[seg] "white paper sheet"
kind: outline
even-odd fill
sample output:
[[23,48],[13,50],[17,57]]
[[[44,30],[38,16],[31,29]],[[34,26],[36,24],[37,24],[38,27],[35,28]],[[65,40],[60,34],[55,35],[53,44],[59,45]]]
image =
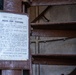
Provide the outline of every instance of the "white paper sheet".
[[28,31],[28,16],[26,15],[16,14],[10,13],[0,12],[0,60],[25,60],[29,59],[29,46],[28,48],[29,43],[28,34],[29,34]]

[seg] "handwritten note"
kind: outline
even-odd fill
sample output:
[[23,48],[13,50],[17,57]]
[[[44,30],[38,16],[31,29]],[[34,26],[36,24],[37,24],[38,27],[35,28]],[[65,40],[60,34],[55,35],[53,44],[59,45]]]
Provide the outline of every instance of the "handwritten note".
[[28,35],[29,37],[28,28],[28,16],[27,15],[17,14],[10,13],[0,12],[0,60],[25,60],[29,59],[29,38]]

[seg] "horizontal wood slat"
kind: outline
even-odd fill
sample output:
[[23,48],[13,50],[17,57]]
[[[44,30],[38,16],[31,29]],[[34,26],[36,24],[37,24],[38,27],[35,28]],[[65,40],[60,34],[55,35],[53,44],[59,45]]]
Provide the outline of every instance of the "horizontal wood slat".
[[46,5],[57,5],[70,4],[76,4],[76,0],[32,0],[31,4],[32,3],[31,5],[33,6]]
[[29,60],[27,61],[0,61],[0,69],[18,69],[16,70],[21,69],[25,69],[29,70],[30,68],[30,61]]
[[57,54],[54,54],[50,55],[32,55],[33,61],[32,60],[33,64],[39,64],[52,65],[76,65],[76,55],[61,55]]

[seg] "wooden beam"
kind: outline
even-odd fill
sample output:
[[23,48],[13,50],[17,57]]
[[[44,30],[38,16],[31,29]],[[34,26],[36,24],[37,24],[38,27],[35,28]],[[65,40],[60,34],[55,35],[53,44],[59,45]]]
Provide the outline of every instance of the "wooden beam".
[[46,12],[47,11],[49,10],[51,6],[48,6],[45,10],[40,13],[32,22],[33,23],[39,20]]
[[22,12],[22,8],[21,10],[22,4],[22,0],[4,0],[4,11],[6,11],[17,12],[17,13]]
[[51,54],[53,55],[32,55],[32,59],[33,59],[32,63],[35,64],[39,64],[52,65],[76,65],[76,55],[65,55],[53,54],[55,55]]
[[52,29],[59,30],[76,30],[76,22],[68,22],[60,23],[62,22],[58,23],[53,23],[49,22],[46,22],[42,23],[31,23],[31,27],[34,29],[43,29],[54,30]]
[[32,30],[31,34],[32,32],[32,36],[37,36],[50,37],[76,37],[76,30],[71,30],[73,31],[69,30],[43,30],[39,29],[36,29]]
[[58,37],[76,37],[76,22],[72,22],[58,23],[48,23],[50,22],[46,23],[47,22],[43,23],[31,23],[32,31],[32,36],[45,36]]
[[[30,73],[28,74],[31,74],[31,60],[29,57],[29,59],[25,61],[19,60],[21,61],[16,61],[12,60],[11,62],[11,60],[7,61],[6,59],[6,61],[0,60],[0,68],[2,71],[2,75],[22,75],[23,70],[22,72],[23,69],[28,70],[29,70]],[[15,13],[15,12],[18,13],[22,13],[22,8],[21,10],[22,4],[22,0],[4,0],[4,11],[8,11],[9,13],[9,11]]]
[[29,66],[30,62],[31,61],[25,61],[27,62],[23,61],[0,61],[0,69],[3,69],[1,70],[5,69],[9,70],[10,69],[18,70],[19,69],[24,69],[29,70],[30,68],[30,64]]
[[71,4],[76,4],[76,0],[32,0],[31,5],[33,6],[46,5],[58,5]]
[[3,70],[2,73],[2,75],[21,75],[22,74],[22,70]]

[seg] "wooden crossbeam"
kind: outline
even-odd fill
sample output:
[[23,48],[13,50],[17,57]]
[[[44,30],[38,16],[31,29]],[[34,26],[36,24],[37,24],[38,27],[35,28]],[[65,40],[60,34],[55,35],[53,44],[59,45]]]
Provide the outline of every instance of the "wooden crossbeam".
[[61,55],[57,54],[53,54],[51,55],[32,55],[33,60],[32,63],[35,64],[40,64],[53,65],[76,65],[76,55]]
[[76,4],[76,0],[32,0],[31,6],[32,5],[33,6],[46,5],[58,5],[71,4]]

